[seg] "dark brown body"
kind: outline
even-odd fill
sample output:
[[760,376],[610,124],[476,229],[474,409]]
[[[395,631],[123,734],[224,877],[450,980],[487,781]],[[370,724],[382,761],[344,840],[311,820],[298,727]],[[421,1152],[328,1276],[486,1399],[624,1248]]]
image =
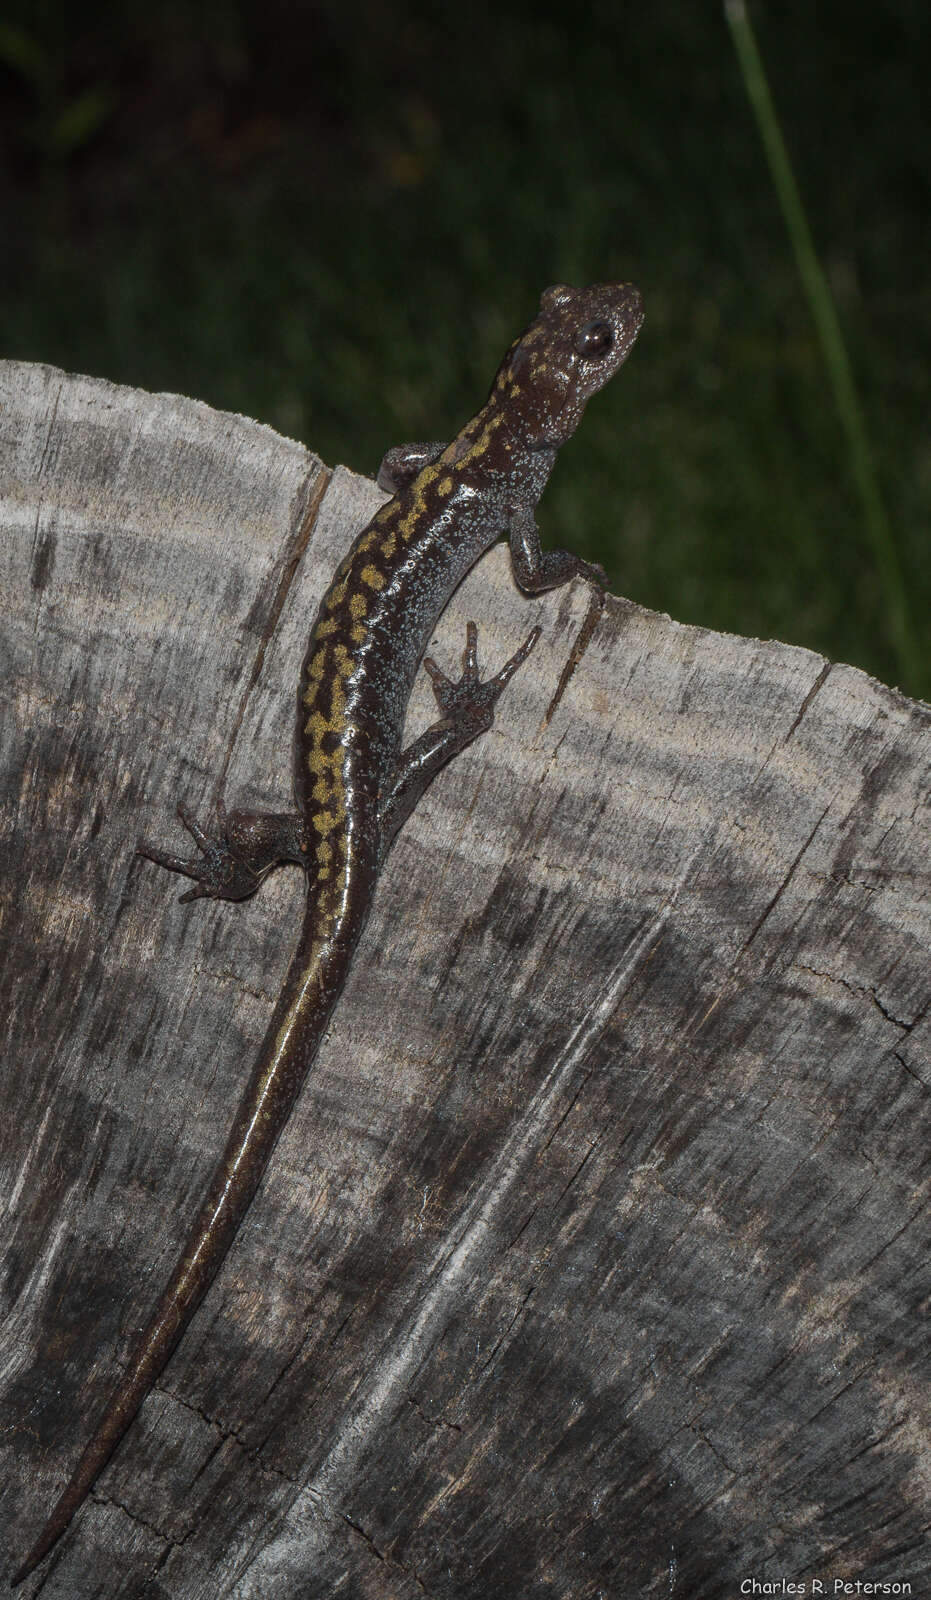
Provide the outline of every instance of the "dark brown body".
[[533,514],[560,445],[575,429],[587,400],[625,360],[643,320],[640,296],[631,285],[600,285],[580,292],[559,286],[544,293],[539,316],[507,354],[487,403],[450,445],[405,446],[387,456],[380,479],[398,490],[352,545],[321,604],[302,670],[299,694],[296,785],[298,814],[221,816],[221,836],[211,839],[181,810],[203,854],[188,861],[143,844],[142,854],[197,881],[188,897],[245,898],[279,862],[299,862],[307,870],[308,894],[300,939],[259,1057],[210,1187],[169,1281],[129,1365],[37,1542],[12,1581],[16,1584],[42,1560],[69,1524],[165,1365],[224,1259],[294,1104],[342,987],[368,914],[380,866],[397,831],[441,766],[492,723],[495,700],[534,644],[536,632],[493,679],[479,682],[472,623],[462,678],[454,684],[428,662],[442,717],[407,752],[400,749],[407,700],[427,641],[454,588],[487,548],[509,533],[515,577],[528,594],[555,587],[577,575],[598,580],[604,575],[565,551],[541,552]]

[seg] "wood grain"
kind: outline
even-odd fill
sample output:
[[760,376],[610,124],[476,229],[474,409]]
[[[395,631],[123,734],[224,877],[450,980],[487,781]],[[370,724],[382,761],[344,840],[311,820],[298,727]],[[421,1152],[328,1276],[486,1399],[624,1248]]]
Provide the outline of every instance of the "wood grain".
[[[482,662],[493,670],[538,621],[545,637],[502,701],[495,728],[443,773],[397,841],[335,1022],[235,1248],[165,1375],[64,1542],[22,1592],[70,1598],[528,1600],[738,1596],[743,1580],[927,1582],[931,1484],[928,1175],[931,1038],[930,708],[800,649],[687,628],[613,597],[595,617],[584,585],[530,603],[516,592],[501,548],[475,570],[442,619],[432,653],[453,665],[475,616]],[[2,908],[0,1097],[2,1569],[9,1573],[38,1529],[160,1288],[220,1148],[290,953],[301,899],[298,874],[279,872],[252,903],[177,905],[178,883],[132,854],[138,835],[179,847],[178,798],[206,817],[220,788],[231,804],[289,805],[295,679],[314,608],[342,551],[382,498],[375,487],[248,420],[40,367],[0,364]],[[431,717],[423,678],[411,706],[412,730]]]

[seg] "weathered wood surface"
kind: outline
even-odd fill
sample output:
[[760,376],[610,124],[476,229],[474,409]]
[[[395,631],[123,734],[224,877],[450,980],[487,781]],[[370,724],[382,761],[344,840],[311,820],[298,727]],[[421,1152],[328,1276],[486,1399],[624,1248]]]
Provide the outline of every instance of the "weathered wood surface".
[[[555,1600],[738,1596],[743,1580],[926,1582],[931,1566],[923,1532],[931,1517],[928,1200],[931,880],[928,707],[802,650],[683,627],[619,599],[609,601],[548,723],[544,717],[590,604],[583,585],[531,604],[514,591],[503,549],[480,564],[442,620],[434,653],[453,664],[474,615],[484,664],[495,667],[538,620],[545,638],[502,702],[496,728],[446,770],[396,843],[342,1004],[258,1199],[208,1300],[65,1542],[22,1592],[51,1596]],[[208,813],[220,774],[230,801],[289,804],[294,687],[307,629],[329,573],[379,491],[263,428],[194,403],[13,363],[0,367],[3,865],[2,1004],[2,1544],[7,1573],[35,1535],[161,1285],[225,1134],[288,958],[301,901],[298,875],[281,872],[247,905],[177,905],[178,883],[132,854],[137,836],[181,844],[175,801]],[[427,721],[430,696],[421,681],[411,718]]]

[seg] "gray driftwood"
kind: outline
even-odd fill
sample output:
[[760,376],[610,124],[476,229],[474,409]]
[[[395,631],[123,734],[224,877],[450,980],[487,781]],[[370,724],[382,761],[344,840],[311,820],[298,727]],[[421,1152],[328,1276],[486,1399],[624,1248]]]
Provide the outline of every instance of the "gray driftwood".
[[[538,621],[544,640],[504,697],[495,729],[445,771],[398,840],[334,1024],[235,1248],[171,1365],[65,1541],[23,1591],[55,1598],[589,1600],[634,1596],[737,1597],[744,1582],[889,1581],[926,1594],[931,1488],[929,1361],[929,764],[931,709],[804,650],[685,627],[616,598],[596,618],[584,585],[530,603],[514,590],[503,548],[482,562],[443,617],[433,651],[453,665],[475,616],[483,664],[496,667]],[[296,873],[279,872],[252,903],[177,905],[180,883],[132,854],[137,835],[181,847],[176,800],[208,815],[219,785],[230,802],[288,805],[295,680],[316,602],[340,554],[380,499],[375,487],[244,418],[39,367],[0,368],[3,842],[2,1026],[2,1560],[8,1573],[35,1536],[160,1288],[224,1137],[291,950],[302,890]],[[413,727],[431,716],[425,680],[412,704]]]

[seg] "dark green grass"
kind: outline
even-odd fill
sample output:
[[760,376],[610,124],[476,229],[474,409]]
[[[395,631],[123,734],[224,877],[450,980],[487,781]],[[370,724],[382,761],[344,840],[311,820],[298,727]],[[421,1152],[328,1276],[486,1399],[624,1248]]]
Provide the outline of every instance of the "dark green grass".
[[[757,15],[757,31],[820,262],[833,293],[909,603],[915,646],[907,673],[822,352],[721,11],[670,0],[654,8],[592,5],[581,20],[550,4],[465,13],[452,33],[446,6],[169,6],[162,0],[144,18],[127,6],[9,7],[0,184],[9,237],[0,274],[0,347],[4,353],[190,395],[258,417],[314,446],[326,460],[373,473],[384,448],[405,438],[449,436],[483,399],[498,359],[548,282],[632,277],[644,291],[648,319],[629,365],[593,406],[562,457],[540,513],[547,537],[606,561],[618,590],[685,621],[799,642],[927,695],[931,574],[927,544],[931,457],[927,428],[928,145],[919,106],[930,31],[924,8],[912,3],[861,16],[848,6],[788,4]],[[10,59],[24,36],[44,57],[44,69]]]

